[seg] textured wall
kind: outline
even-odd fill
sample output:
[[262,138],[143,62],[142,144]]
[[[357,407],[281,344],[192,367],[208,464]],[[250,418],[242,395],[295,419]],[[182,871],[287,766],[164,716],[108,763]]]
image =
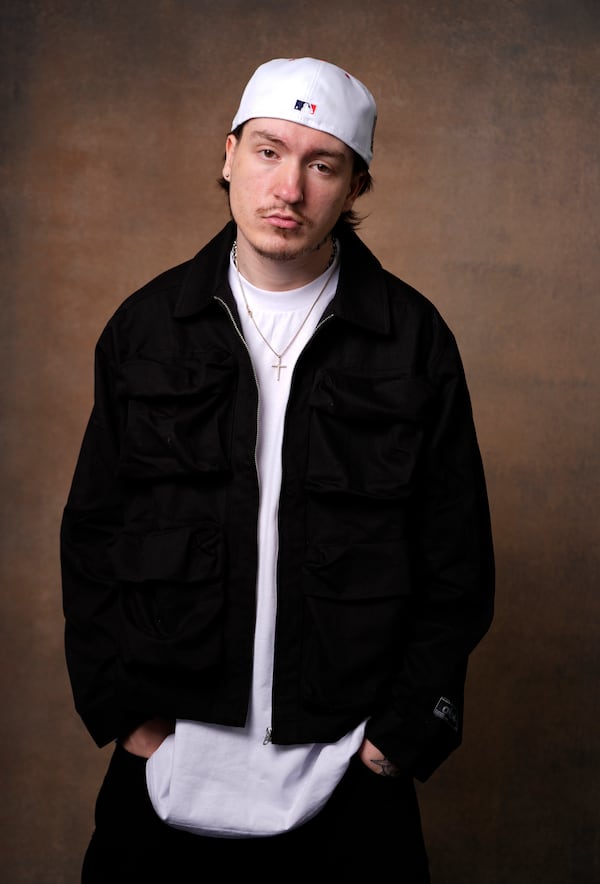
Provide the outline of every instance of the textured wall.
[[600,650],[599,537],[599,278],[600,8],[596,0],[372,0],[368,2],[239,0],[7,1],[2,6],[2,297],[0,314],[2,483],[0,684],[2,689],[0,875],[7,884],[77,884],[80,859],[91,829],[93,802],[110,750],[96,750],[73,711],[64,663],[57,548],[59,520],[91,402],[93,345],[106,319],[127,294],[156,273],[192,255],[227,219],[223,198],[216,186],[226,132],[242,87],[257,64],[273,56],[310,54],[331,59],[363,79],[379,99],[379,117],[374,166],[375,192],[364,199],[364,237],[388,267],[428,295],[443,312],[459,339],[468,374],[488,477],[498,560],[498,602],[495,626],[474,656],[468,687],[465,744],[420,791],[435,884],[586,884],[600,880],[598,675]]

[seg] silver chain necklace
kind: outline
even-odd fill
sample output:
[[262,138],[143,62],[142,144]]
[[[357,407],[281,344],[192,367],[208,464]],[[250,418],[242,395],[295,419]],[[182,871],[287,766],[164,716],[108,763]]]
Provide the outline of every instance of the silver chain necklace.
[[280,353],[275,350],[271,343],[265,336],[258,325],[254,317],[248,302],[238,264],[237,251],[237,240],[233,242],[232,251],[232,258],[236,271],[246,311],[258,334],[277,359],[277,363],[270,366],[277,371],[277,381],[280,381],[281,370],[289,366],[282,363],[283,358],[286,353],[291,347],[304,327],[310,316],[327,287],[333,275],[335,268],[335,261],[337,254],[337,242],[334,237],[331,256],[326,269],[332,267],[321,289],[313,302],[299,327],[285,347]]

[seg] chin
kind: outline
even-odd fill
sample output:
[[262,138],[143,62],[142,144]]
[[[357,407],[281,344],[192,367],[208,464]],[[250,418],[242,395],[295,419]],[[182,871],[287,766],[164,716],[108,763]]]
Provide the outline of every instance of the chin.
[[282,239],[277,242],[270,242],[255,244],[254,248],[257,253],[265,258],[278,261],[288,261],[309,253],[313,251],[314,246],[305,243],[295,242],[289,238]]

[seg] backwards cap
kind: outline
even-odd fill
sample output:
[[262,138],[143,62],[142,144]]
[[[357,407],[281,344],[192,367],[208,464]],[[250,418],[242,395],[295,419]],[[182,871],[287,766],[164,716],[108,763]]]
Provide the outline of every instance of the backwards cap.
[[275,118],[295,122],[330,134],[338,138],[363,158],[369,167],[373,154],[373,139],[377,116],[376,103],[371,93],[362,83],[338,67],[326,61],[306,58],[274,59],[263,64],[256,70],[244,90],[239,108],[232,122],[232,131],[252,118]]

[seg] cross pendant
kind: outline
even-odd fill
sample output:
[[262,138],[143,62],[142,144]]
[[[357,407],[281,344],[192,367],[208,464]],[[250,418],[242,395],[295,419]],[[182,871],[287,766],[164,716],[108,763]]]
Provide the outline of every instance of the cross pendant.
[[278,356],[278,362],[277,364],[273,364],[272,367],[277,370],[277,381],[281,380],[280,379],[280,374],[282,369],[287,368],[287,366],[282,364],[282,356]]

